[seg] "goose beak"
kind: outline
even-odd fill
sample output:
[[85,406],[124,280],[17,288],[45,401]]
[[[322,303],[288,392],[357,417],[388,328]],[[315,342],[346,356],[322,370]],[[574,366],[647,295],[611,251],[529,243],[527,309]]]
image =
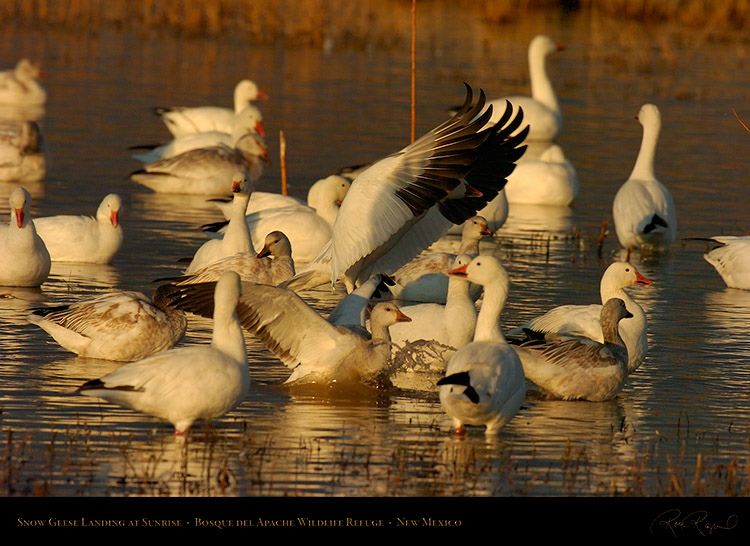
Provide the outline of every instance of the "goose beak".
[[451,276],[461,277],[463,278],[467,277],[467,270],[468,264],[459,267],[451,270],[447,273]]
[[266,135],[266,133],[262,123],[259,120],[256,124],[256,130],[260,135],[265,137]]
[[411,322],[412,319],[399,310],[397,308],[396,313],[396,321],[399,322]]
[[486,226],[480,231],[480,234],[484,237],[491,237],[493,236],[493,232]]
[[261,90],[258,90],[256,100],[269,100],[269,95],[265,92]]
[[468,184],[465,185],[465,190],[464,197],[470,198],[475,197],[482,197],[483,193],[479,190],[475,188]]
[[119,216],[118,211],[112,211],[111,214],[111,222],[114,227],[117,227],[119,218],[117,217]]
[[258,252],[257,257],[260,258],[268,256],[271,254],[269,247],[266,245]]
[[636,272],[636,280],[634,284],[643,286],[652,285],[653,281]]
[[24,212],[23,208],[19,208],[21,209],[15,209],[15,214],[18,228],[22,228],[23,226],[24,216]]

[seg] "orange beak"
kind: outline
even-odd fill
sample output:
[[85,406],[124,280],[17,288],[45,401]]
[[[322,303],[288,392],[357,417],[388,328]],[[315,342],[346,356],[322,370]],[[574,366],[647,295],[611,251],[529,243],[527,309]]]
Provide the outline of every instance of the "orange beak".
[[256,130],[260,135],[265,137],[266,135],[266,133],[262,123],[260,121],[256,123]]
[[467,184],[466,183],[466,188],[464,196],[468,198],[471,197],[482,197],[483,193],[477,189]]
[[267,100],[269,99],[269,95],[265,92],[261,90],[258,90],[256,100]]
[[111,214],[111,222],[114,227],[117,227],[118,225],[118,211],[112,211]]
[[270,251],[268,247],[269,246],[265,246],[261,249],[262,250],[258,252],[257,257],[260,258],[270,255]]
[[399,310],[397,310],[396,321],[399,322],[411,322],[412,319]]
[[15,212],[18,229],[23,227],[24,215],[24,211],[21,207],[21,209],[15,209]]
[[453,269],[448,272],[448,274],[452,276],[463,277],[465,278],[467,275],[467,270],[468,264],[463,265],[458,268],[454,269]]
[[637,272],[636,273],[636,280],[634,284],[644,286],[654,284],[652,283],[654,282]]

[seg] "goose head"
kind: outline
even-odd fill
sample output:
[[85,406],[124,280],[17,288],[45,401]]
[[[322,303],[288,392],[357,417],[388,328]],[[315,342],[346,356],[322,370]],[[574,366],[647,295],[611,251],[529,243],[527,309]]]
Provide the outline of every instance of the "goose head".
[[635,285],[645,286],[654,284],[651,280],[640,274],[636,268],[629,262],[615,262],[609,266],[602,277],[601,284],[602,288],[606,287],[612,289],[624,288]]
[[481,216],[475,216],[468,219],[464,224],[462,231],[462,239],[469,241],[478,241],[486,237],[491,237],[494,233],[489,229],[487,220]]
[[9,201],[11,208],[11,225],[14,217],[15,218],[18,229],[25,227],[30,220],[30,210],[31,196],[27,190],[22,187],[18,187],[10,193]]
[[113,227],[117,227],[119,223],[119,214],[122,207],[122,202],[119,195],[113,193],[107,195],[102,201],[97,210],[96,219],[101,222],[109,222]]
[[291,256],[291,244],[287,236],[280,231],[272,231],[265,238],[263,248],[258,252],[257,257],[260,258],[268,256],[280,257],[281,256]]

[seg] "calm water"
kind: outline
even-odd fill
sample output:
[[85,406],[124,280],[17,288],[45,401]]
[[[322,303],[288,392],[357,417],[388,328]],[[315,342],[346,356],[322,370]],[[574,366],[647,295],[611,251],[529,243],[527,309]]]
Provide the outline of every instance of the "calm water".
[[[382,396],[290,391],[280,386],[288,371],[248,336],[253,387],[241,407],[207,429],[196,427],[186,449],[173,444],[171,426],[101,401],[71,394],[80,383],[114,369],[117,364],[73,357],[24,320],[30,307],[71,301],[113,287],[153,291],[152,279],[180,271],[177,259],[191,255],[204,240],[198,226],[221,217],[203,198],[153,194],[125,179],[137,166],[126,147],[167,139],[167,132],[148,110],[154,105],[227,104],[236,80],[251,76],[272,98],[261,106],[273,158],[278,156],[277,135],[284,130],[291,192],[303,197],[309,184],[343,166],[373,160],[405,146],[409,138],[409,48],[325,51],[254,46],[222,40],[182,40],[105,31],[91,37],[27,31],[11,33],[0,44],[0,66],[11,66],[23,55],[42,61],[49,98],[41,124],[48,148],[49,168],[45,181],[27,186],[34,198],[33,214],[93,213],[102,197],[113,190],[125,198],[125,246],[110,266],[56,265],[40,291],[13,291],[0,301],[0,417],[5,446],[0,491],[7,496],[438,496],[725,495],[748,494],[747,456],[750,416],[750,293],[728,289],[702,257],[702,243],[676,244],[668,257],[635,263],[655,284],[632,291],[649,316],[650,355],[616,399],[607,403],[555,402],[529,396],[520,414],[489,442],[480,430],[456,439],[434,393],[399,391]],[[493,96],[527,90],[526,46],[533,35],[544,31],[564,43],[567,50],[549,59],[549,69],[564,111],[566,126],[559,142],[579,173],[581,193],[571,209],[532,210],[512,207],[507,224],[483,250],[501,255],[514,283],[502,322],[508,328],[557,304],[597,302],[600,273],[618,253],[614,231],[607,236],[600,256],[594,241],[604,220],[610,219],[612,198],[633,167],[642,131],[634,116],[645,101],[658,104],[664,121],[656,159],[657,176],[673,190],[683,237],[746,231],[749,135],[734,118],[732,108],[750,122],[750,57],[745,45],[581,19],[527,22],[514,28],[490,29],[468,17],[461,26],[448,16],[425,26],[418,59],[418,132],[423,132],[444,119],[446,108],[463,100],[463,80]],[[193,317],[184,344],[204,343],[210,334],[210,322]],[[311,295],[317,308],[330,310],[341,295],[322,290]],[[278,159],[261,179],[261,190],[279,190]],[[0,213],[6,217],[12,184],[0,184]]]

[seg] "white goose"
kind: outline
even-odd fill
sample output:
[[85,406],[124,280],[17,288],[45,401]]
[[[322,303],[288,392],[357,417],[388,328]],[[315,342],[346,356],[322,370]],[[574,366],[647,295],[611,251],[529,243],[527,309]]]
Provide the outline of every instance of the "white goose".
[[[445,303],[449,282],[447,271],[452,267],[457,255],[445,252],[427,252],[420,255],[407,264],[398,269],[391,277],[395,281],[395,285],[389,288],[395,299],[423,302]],[[458,254],[464,254],[473,257],[479,254],[479,242],[484,238],[492,236],[492,232],[488,227],[487,222],[482,216],[474,216],[466,221],[463,226]],[[473,284],[472,295],[473,300],[477,299],[481,292],[481,287]]]
[[[356,177],[339,211],[330,242],[307,268],[298,273],[296,287],[320,284],[323,278],[334,284],[341,277],[349,293],[375,271],[391,274],[445,234],[452,223],[462,223],[495,196],[505,183],[505,176],[511,172],[525,148],[519,145],[525,136],[525,131],[514,138],[507,138],[522,121],[521,115],[510,121],[511,106],[506,104],[505,115],[497,125],[483,131],[491,112],[478,115],[484,107],[484,92],[472,108],[472,89],[467,85],[466,101],[458,113],[399,152],[374,163]],[[476,188],[482,193],[482,197],[467,197],[467,187]]]
[[11,209],[9,225],[0,227],[0,286],[37,287],[46,281],[50,272],[51,264],[49,253],[42,239],[38,236],[30,213],[31,195],[22,187],[18,187],[11,192],[9,200]]
[[259,179],[263,171],[263,163],[268,161],[267,149],[263,140],[256,134],[247,134],[237,144],[236,148],[220,145],[187,151],[174,157],[149,164],[142,169],[131,173],[130,178],[156,192],[185,194],[222,195],[226,193],[226,180],[230,179],[237,171],[245,172],[253,183]]
[[110,262],[121,247],[124,235],[118,218],[123,204],[119,195],[112,193],[104,197],[97,210],[95,217],[87,216],[61,215],[36,218],[35,223],[38,234],[44,242],[53,261],[106,264]]
[[402,306],[401,309],[412,321],[394,325],[390,327],[391,338],[394,343],[401,345],[419,340],[434,341],[441,345],[457,349],[470,342],[474,336],[477,314],[473,299],[469,295],[469,283],[464,278],[454,275],[448,276],[448,270],[457,269],[469,264],[473,257],[467,254],[459,254],[453,261],[450,267],[446,267],[442,274],[449,278],[445,303],[424,303]]
[[252,80],[242,80],[235,86],[234,95],[234,109],[215,106],[185,107],[155,108],[154,112],[161,118],[173,136],[178,137],[186,134],[210,131],[218,131],[230,133],[236,115],[242,112],[245,108],[253,106],[251,102],[258,99],[268,99],[267,94],[260,90]]
[[160,287],[154,292],[153,299],[149,300],[143,293],[131,291],[115,291],[99,295],[68,305],[34,311],[28,318],[29,322],[42,328],[62,347],[82,357],[121,361],[138,360],[173,347],[185,334],[187,322],[183,312],[170,309],[164,299],[164,288]]
[[0,105],[18,106],[22,107],[43,105],[46,100],[46,92],[38,81],[40,74],[39,66],[27,59],[21,59],[14,69],[0,72]]
[[[348,327],[357,325],[334,326],[292,291],[267,285],[243,284],[243,292],[238,307],[238,314],[244,328],[259,338],[262,343],[292,371],[285,384],[306,384],[310,383],[355,385],[362,384],[381,385],[388,382],[387,372],[390,361],[391,347],[388,326],[408,319],[393,303],[378,303],[373,307],[370,318],[371,338],[366,337]],[[172,304],[176,308],[204,316],[211,316],[207,296],[210,292],[212,283],[177,286]]]
[[267,235],[262,249],[257,253],[251,251],[239,253],[225,257],[211,263],[189,275],[158,279],[156,280],[171,282],[182,285],[217,281],[225,271],[232,270],[239,274],[243,282],[277,285],[291,278],[295,272],[291,246],[288,238],[281,231],[274,231]]
[[[648,353],[647,318],[643,308],[623,289],[636,285],[651,285],[652,281],[641,275],[630,262],[615,262],[605,270],[600,283],[600,296],[603,303],[614,297],[623,300],[627,309],[633,316],[622,321],[619,326],[621,335],[627,348],[629,358],[628,367],[629,373],[635,371],[642,363]],[[602,329],[600,319],[602,304],[590,305],[565,305],[554,308],[543,315],[531,320],[519,329],[513,329],[513,334],[525,328],[533,332],[572,335],[589,338],[602,343],[603,339]]]
[[36,122],[26,120],[18,126],[0,132],[0,181],[33,182],[43,179],[46,173],[46,159],[44,153],[40,129]]
[[237,317],[236,309],[241,289],[239,278],[236,273],[226,272],[215,286],[213,319],[214,327],[210,346],[192,346],[172,349],[136,362],[128,363],[102,378],[84,383],[77,391],[84,395],[100,397],[123,406],[155,416],[172,423],[178,436],[183,436],[197,419],[210,420],[224,415],[242,402],[248,393],[250,381],[246,349],[242,329]]
[[185,274],[191,275],[212,263],[229,256],[253,250],[247,225],[245,221],[245,210],[252,191],[252,184],[246,175],[242,173],[235,173],[232,178],[231,190],[234,194],[232,215],[223,237],[208,240],[197,250],[191,262],[185,270]]
[[530,129],[527,141],[550,141],[557,137],[562,127],[562,115],[555,92],[546,70],[546,56],[564,48],[547,36],[540,35],[533,38],[528,48],[528,59],[530,75],[531,96],[515,95],[493,100],[488,102],[497,110],[490,121],[495,122],[502,110],[506,99],[517,108],[523,109],[525,121],[529,124]]
[[258,140],[264,143],[263,136],[262,116],[256,107],[248,107],[235,116],[230,133],[216,130],[185,134],[172,140],[156,146],[144,145],[134,146],[130,149],[142,149],[147,151],[135,154],[133,158],[146,164],[176,156],[191,150],[221,145],[233,148],[237,147],[241,139],[249,134],[257,135]]
[[628,357],[627,350],[619,332],[619,321],[633,317],[620,298],[612,298],[602,306],[600,320],[603,342],[594,341],[588,338],[572,336],[555,336],[551,338],[527,341],[515,348],[522,362],[525,377],[553,396],[565,400],[605,401],[614,398],[622,388],[628,375]]
[[579,182],[577,174],[571,163],[567,160],[561,147],[553,143],[535,160],[528,160],[519,162],[516,168],[509,177],[505,189],[505,193],[510,204],[517,203],[538,205],[567,206],[571,204],[579,193]]
[[709,239],[719,245],[705,254],[704,259],[714,267],[729,288],[750,290],[750,236],[716,236]]
[[499,324],[500,315],[507,299],[509,280],[505,270],[497,259],[491,256],[477,256],[467,265],[451,271],[451,275],[463,275],[467,279],[484,287],[483,302],[478,316],[473,341],[459,349],[450,360],[446,368],[445,377],[438,381],[440,401],[447,414],[452,418],[456,432],[462,432],[465,425],[486,425],[486,435],[496,434],[518,411],[525,397],[526,387],[522,364],[515,351],[507,344]]
[[633,170],[629,178],[619,189],[615,196],[613,204],[613,218],[617,236],[621,246],[626,249],[637,249],[643,247],[658,250],[665,250],[675,241],[677,226],[676,210],[672,196],[668,189],[654,177],[654,158],[661,125],[661,116],[658,108],[652,104],[646,104],[641,107],[637,118],[643,127],[642,143]]

